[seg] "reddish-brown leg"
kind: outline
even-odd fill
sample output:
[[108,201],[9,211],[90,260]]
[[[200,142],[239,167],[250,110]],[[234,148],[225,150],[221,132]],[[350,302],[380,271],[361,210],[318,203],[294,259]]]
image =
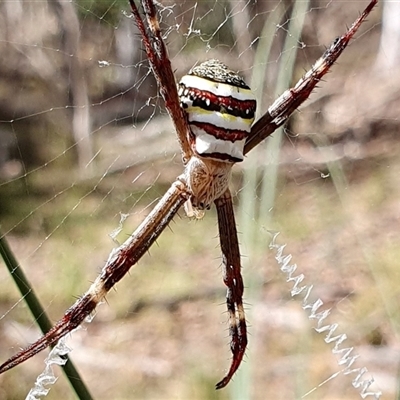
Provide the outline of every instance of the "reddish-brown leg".
[[133,15],[141,35],[143,43],[149,62],[158,85],[159,91],[164,100],[166,108],[174,124],[180,147],[181,147],[184,165],[186,164],[192,155],[192,151],[189,142],[189,129],[185,114],[180,105],[175,78],[172,69],[165,44],[163,40],[157,17],[157,13],[153,1],[147,0],[142,0],[142,6],[147,22],[147,29],[133,0],[129,0]]
[[320,58],[316,61],[312,67],[297,83],[294,87],[287,90],[269,107],[267,111],[252,127],[249,137],[246,141],[244,152],[246,154],[272,133],[279,127],[285,123],[290,116],[303,102],[307,100],[312,91],[340,56],[358,29],[377,3],[379,0],[372,0],[360,16],[347,31],[344,35],[334,40],[331,45]]
[[119,247],[112,252],[100,275],[91,286],[87,292],[68,309],[62,319],[60,319],[52,329],[34,343],[13,356],[0,366],[0,374],[14,367],[55,343],[61,338],[79,326],[91,313],[104,298],[111,288],[126,275],[130,269],[149,249],[169,223],[183,204],[188,198],[187,188],[183,180],[176,180],[160,201],[133,234]]
[[225,377],[216,385],[216,389],[221,389],[227,385],[240,365],[246,349],[247,343],[247,330],[242,298],[244,289],[243,280],[241,274],[241,264],[239,247],[231,194],[229,188],[221,197],[215,200],[217,210],[219,231],[223,265],[223,279],[227,289],[226,301],[229,317],[229,332],[231,339],[231,349],[233,356],[230,368]]

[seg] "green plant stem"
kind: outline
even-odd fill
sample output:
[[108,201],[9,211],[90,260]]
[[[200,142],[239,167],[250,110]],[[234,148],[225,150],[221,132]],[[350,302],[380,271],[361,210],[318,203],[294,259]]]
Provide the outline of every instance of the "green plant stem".
[[[30,283],[11,250],[5,237],[0,232],[0,253],[10,274],[14,281],[31,312],[35,320],[42,332],[44,334],[52,328],[52,324],[40,302],[33,289]],[[93,399],[89,391],[72,362],[67,356],[68,360],[66,364],[62,366],[64,372],[68,380],[73,388],[79,399],[84,400]]]

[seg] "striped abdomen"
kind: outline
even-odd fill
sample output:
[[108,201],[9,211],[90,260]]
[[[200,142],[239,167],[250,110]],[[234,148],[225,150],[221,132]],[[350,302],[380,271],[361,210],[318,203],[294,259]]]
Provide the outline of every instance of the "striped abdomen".
[[192,69],[188,75],[183,76],[179,84],[179,93],[181,104],[187,114],[192,136],[192,148],[197,155],[222,161],[237,162],[244,160],[243,148],[255,117],[256,105],[255,97],[249,88],[238,74],[230,70],[222,63],[217,60],[209,60]]

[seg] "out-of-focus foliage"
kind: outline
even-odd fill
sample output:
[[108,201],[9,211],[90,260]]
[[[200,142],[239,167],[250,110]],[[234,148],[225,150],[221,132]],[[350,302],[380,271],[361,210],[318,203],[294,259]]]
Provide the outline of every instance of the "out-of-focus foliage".
[[103,0],[99,1],[93,0],[76,0],[75,3],[78,14],[80,18],[89,19],[93,19],[97,23],[100,21],[112,25],[118,24],[122,10],[129,10],[128,1],[124,0]]

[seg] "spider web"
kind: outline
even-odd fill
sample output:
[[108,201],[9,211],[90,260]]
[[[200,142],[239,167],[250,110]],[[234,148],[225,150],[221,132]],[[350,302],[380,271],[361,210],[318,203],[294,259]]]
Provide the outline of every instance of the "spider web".
[[[354,388],[354,376],[345,373],[341,354],[332,354],[333,345],[326,342],[303,307],[303,301],[291,296],[293,286],[281,270],[282,259],[277,259],[282,243],[313,290],[313,301],[321,298],[326,309],[330,308],[329,324],[340,324],[334,335],[347,334],[346,348],[354,347],[359,358],[351,368],[368,368],[379,385],[387,398],[395,397],[399,352],[396,340],[399,331],[398,290],[399,149],[396,138],[399,81],[383,65],[375,63],[379,42],[379,12],[374,12],[318,90],[285,127],[283,131],[249,154],[247,161],[236,167],[232,181],[243,258],[250,343],[244,364],[226,391],[214,392],[214,385],[228,367],[229,353],[224,300],[225,290],[221,281],[215,210],[211,210],[202,221],[189,221],[182,212],[151,250],[109,296],[92,322],[66,340],[71,356],[95,398],[186,398],[197,399],[222,398],[272,398],[357,399],[362,391]],[[55,322],[94,279],[113,248],[130,234],[182,170],[179,151],[168,115],[164,111],[134,25],[125,2],[79,0],[75,2],[2,2],[0,17],[1,75],[0,140],[0,234],[5,236],[51,319]],[[178,3],[163,1],[160,5],[160,20],[177,78],[201,60],[217,57],[242,74],[257,93],[261,113],[282,91],[301,76],[367,4],[363,1],[341,3],[322,1],[291,5],[277,1],[185,1]],[[0,337],[2,361],[38,337],[39,331],[3,263],[0,268]],[[45,352],[0,377],[0,398],[25,397],[44,368]],[[47,398],[76,398],[65,379],[60,377]],[[269,250],[273,232],[280,232],[275,250]]]

